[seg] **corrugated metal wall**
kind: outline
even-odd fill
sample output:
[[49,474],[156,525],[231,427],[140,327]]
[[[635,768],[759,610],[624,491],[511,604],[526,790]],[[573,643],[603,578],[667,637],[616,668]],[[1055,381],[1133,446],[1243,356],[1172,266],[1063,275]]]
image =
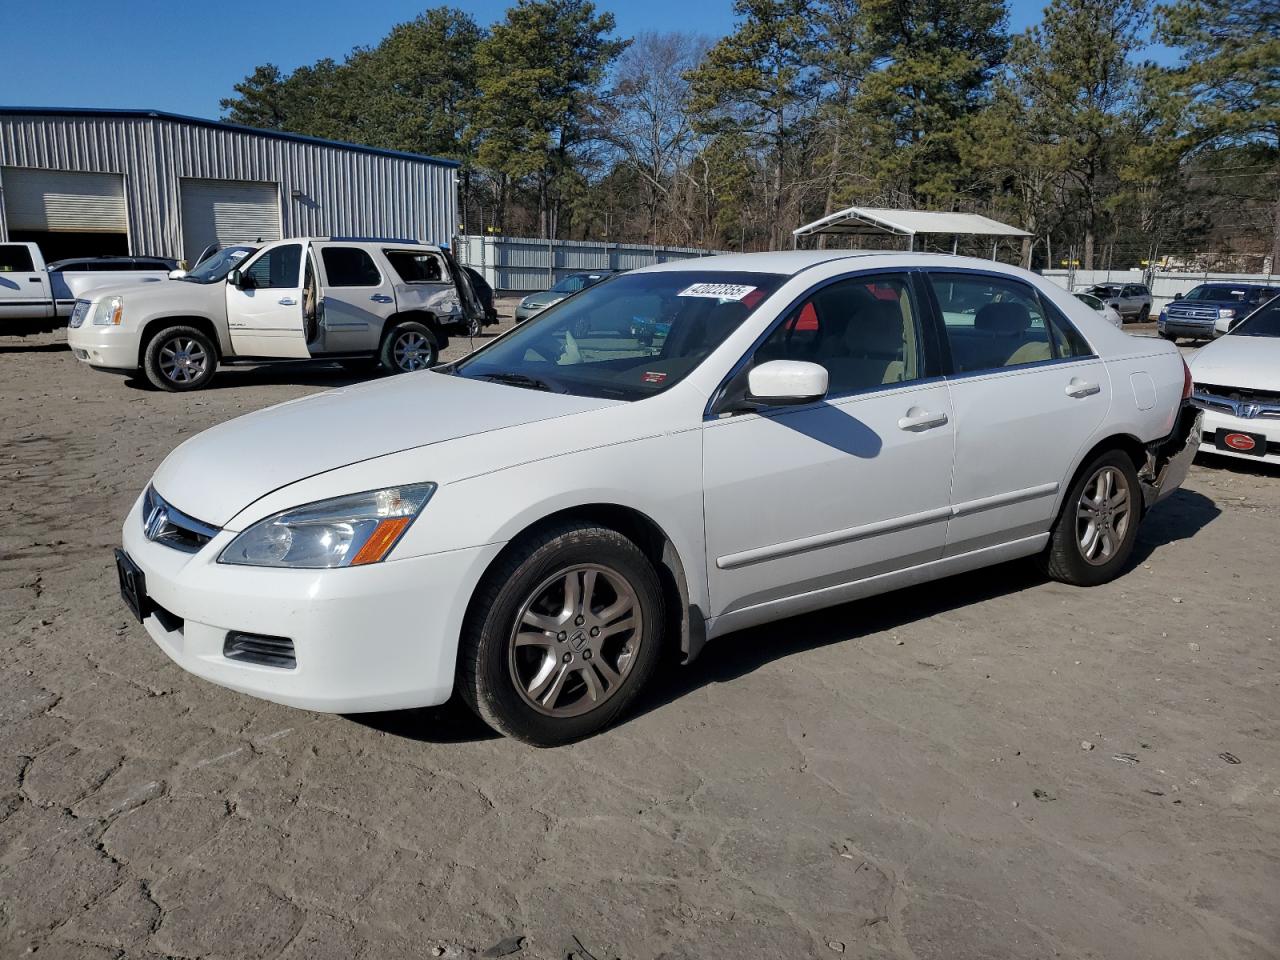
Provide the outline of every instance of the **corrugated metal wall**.
[[559,279],[571,273],[595,270],[629,270],[653,264],[712,255],[726,251],[633,244],[552,240],[514,237],[469,235],[458,238],[457,254],[461,262],[479,271],[494,289],[508,291],[533,291],[546,289]]
[[[394,236],[446,243],[456,228],[456,172],[443,164],[183,122],[161,117],[0,115],[0,166],[38,167],[72,171],[108,172],[124,174],[131,253],[181,257],[182,249],[179,180],[186,177],[277,182],[284,236]],[[8,236],[0,218],[0,241]]]

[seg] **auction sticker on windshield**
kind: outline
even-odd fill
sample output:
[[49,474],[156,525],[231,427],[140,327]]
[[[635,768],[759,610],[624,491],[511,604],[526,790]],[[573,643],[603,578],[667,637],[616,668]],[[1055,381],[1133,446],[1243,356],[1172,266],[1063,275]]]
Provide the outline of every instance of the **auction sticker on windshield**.
[[755,286],[725,283],[705,283],[696,283],[679,292],[676,296],[685,297],[695,297],[712,298],[722,300],[739,301],[755,290]]

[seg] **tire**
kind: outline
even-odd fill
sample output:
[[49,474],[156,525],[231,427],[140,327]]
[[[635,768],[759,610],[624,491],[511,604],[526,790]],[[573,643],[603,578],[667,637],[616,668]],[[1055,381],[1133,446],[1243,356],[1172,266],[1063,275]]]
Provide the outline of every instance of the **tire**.
[[[458,667],[460,693],[483,720],[497,732],[536,746],[556,746],[579,740],[607,726],[623,712],[649,680],[660,659],[664,619],[663,595],[655,568],[633,542],[612,529],[589,525],[561,524],[519,543],[486,575],[473,598],[461,639]],[[578,603],[569,596],[569,583],[577,584]]]
[[[1080,471],[1065,498],[1047,547],[1039,559],[1041,571],[1054,580],[1077,586],[1094,586],[1111,581],[1121,573],[1130,559],[1142,516],[1142,494],[1136,470],[1130,457],[1121,450],[1109,450],[1098,455]],[[1100,516],[1093,504],[1098,501],[1099,483],[1108,491],[1108,506]]]
[[1144,304],[1139,310],[1136,318],[1136,322],[1141,323],[1145,323],[1149,321],[1150,310],[1149,306]]
[[391,373],[404,373],[427,369],[439,361],[439,344],[433,332],[425,325],[416,321],[405,321],[395,325],[388,333],[383,342],[379,356],[382,366]]
[[199,329],[185,325],[175,325],[160,330],[151,337],[146,346],[143,357],[143,370],[148,381],[158,389],[171,392],[184,392],[202,389],[210,383],[216,373],[218,358],[216,346],[208,335]]

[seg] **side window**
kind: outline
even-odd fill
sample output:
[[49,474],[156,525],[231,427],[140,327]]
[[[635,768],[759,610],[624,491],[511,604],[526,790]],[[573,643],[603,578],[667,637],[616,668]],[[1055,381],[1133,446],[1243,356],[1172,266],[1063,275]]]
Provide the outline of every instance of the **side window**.
[[368,252],[360,248],[336,247],[324,247],[321,253],[328,285],[332,287],[369,287],[378,286],[382,283],[381,275]]
[[279,288],[296,289],[300,286],[301,260],[302,245],[298,244],[287,244],[270,249],[244,270],[245,274],[253,276],[258,288]]
[[1078,331],[1055,306],[1041,298],[1041,303],[1046,312],[1053,344],[1054,356],[1060,359],[1093,356],[1093,349]]
[[0,273],[15,272],[31,272],[34,268],[32,257],[28,248],[21,245],[0,245]]
[[1054,351],[1045,315],[1034,289],[1017,281],[987,276],[959,274],[929,273],[929,279],[940,306],[956,372],[968,372],[1003,368],[1054,359]]
[[422,252],[385,250],[384,254],[401,281],[407,283],[432,282],[444,282],[444,273],[440,259],[436,254]]
[[753,360],[756,364],[780,359],[799,360],[819,363],[829,371],[829,395],[836,396],[917,379],[922,368],[918,312],[913,301],[908,277],[894,274],[849,278],[819,289],[797,306],[758,349]]

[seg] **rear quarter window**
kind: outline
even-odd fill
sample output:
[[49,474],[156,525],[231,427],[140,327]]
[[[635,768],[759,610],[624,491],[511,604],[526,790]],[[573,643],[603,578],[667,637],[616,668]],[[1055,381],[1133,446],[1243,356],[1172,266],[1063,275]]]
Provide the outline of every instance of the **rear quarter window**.
[[34,268],[33,261],[29,250],[26,246],[14,245],[0,245],[0,273],[15,272],[31,272]]

